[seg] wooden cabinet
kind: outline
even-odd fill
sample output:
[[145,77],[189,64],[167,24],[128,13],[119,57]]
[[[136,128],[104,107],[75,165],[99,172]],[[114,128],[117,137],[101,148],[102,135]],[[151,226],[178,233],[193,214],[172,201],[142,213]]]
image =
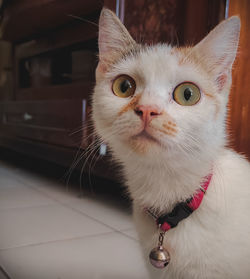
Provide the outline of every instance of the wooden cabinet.
[[[8,52],[8,58],[2,68],[0,63],[0,72],[11,76],[3,88],[0,83],[0,144],[20,152],[63,164],[69,167],[72,163],[75,154],[79,147],[84,150],[95,139],[90,136],[89,122],[90,96],[94,86],[94,73],[97,62],[98,49],[97,44],[97,37],[98,31],[97,24],[100,11],[103,6],[103,1],[91,0],[82,1],[45,0],[32,1],[28,0],[12,1],[4,1],[3,18],[1,24],[2,39],[9,43],[1,42],[4,49],[3,58]],[[100,169],[97,174],[105,176]]]
[[[32,101],[27,101],[5,102],[0,105],[0,112],[2,117],[1,130],[3,134],[7,135],[25,140],[33,140],[49,144],[53,144],[68,147],[75,147],[79,146],[79,142],[76,141],[73,136],[69,136],[76,127],[81,127],[86,120],[86,99],[81,101],[77,100],[66,100]],[[84,141],[81,145],[84,146]]]

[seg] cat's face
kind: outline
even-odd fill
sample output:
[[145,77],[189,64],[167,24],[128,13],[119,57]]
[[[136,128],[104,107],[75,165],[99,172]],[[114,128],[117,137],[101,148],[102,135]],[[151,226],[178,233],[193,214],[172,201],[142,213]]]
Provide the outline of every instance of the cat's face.
[[[175,48],[165,45],[159,45],[148,47],[137,45],[114,15],[109,10],[104,10],[101,15],[99,40],[100,60],[97,70],[97,81],[93,98],[93,119],[98,133],[110,146],[115,152],[125,156],[131,154],[146,160],[154,160],[163,156],[167,158],[190,156],[196,156],[205,152],[207,153],[224,143],[224,124],[227,96],[231,82],[231,67],[238,47],[230,43],[230,53],[226,57],[223,47],[228,48],[228,43],[221,40],[220,35],[225,40],[229,37],[234,43],[238,40],[239,20],[235,18],[218,26],[220,36],[214,31],[198,45],[192,48]],[[230,32],[235,31],[233,37]]]

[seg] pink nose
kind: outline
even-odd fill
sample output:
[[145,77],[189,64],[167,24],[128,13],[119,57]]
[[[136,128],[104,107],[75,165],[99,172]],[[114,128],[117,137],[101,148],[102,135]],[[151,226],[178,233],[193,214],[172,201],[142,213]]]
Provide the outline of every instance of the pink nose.
[[159,107],[152,105],[139,105],[141,106],[137,106],[134,111],[145,123],[150,122],[153,118],[158,116],[162,114],[162,112],[159,108]]

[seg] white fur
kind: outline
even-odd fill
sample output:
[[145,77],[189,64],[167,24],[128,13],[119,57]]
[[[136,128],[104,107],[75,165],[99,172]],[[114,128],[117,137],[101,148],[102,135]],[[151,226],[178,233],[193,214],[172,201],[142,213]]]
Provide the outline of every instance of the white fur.
[[[121,51],[121,58],[109,65],[102,68],[107,42],[111,42],[108,52],[109,57],[113,47],[116,55],[124,45],[124,36],[128,36],[129,46],[139,47],[132,40],[128,33],[116,39],[119,32],[112,32],[116,24],[121,25],[111,12],[104,10],[101,16],[102,25],[112,29],[107,33],[105,29],[99,38],[100,50],[105,50],[100,55],[100,60],[97,72],[97,82],[93,97],[93,119],[97,133],[110,147],[116,160],[122,165],[129,192],[133,200],[135,222],[149,270],[153,278],[197,279],[214,278],[250,279],[250,165],[243,157],[226,148],[225,123],[227,98],[231,83],[231,69],[236,53],[239,34],[239,20],[235,17],[222,23],[195,47],[182,52],[165,45],[138,48],[135,52],[131,51],[125,56],[126,50]],[[143,207],[151,207],[161,212],[166,212],[172,209],[175,204],[192,196],[204,177],[211,172],[213,173],[212,181],[199,209],[173,229],[166,233],[165,245],[171,253],[171,262],[165,270],[157,270],[149,265],[148,252],[157,245],[158,232],[155,222],[143,212]],[[168,114],[165,116],[160,116],[153,119],[147,131],[161,143],[143,142],[138,144],[146,145],[146,151],[140,152],[131,147],[130,138],[142,130],[142,122],[132,109],[120,114],[121,109],[130,102],[131,98],[119,98],[113,94],[111,88],[113,79],[120,74],[128,74],[136,80],[135,96],[141,94],[139,105],[156,105]],[[172,95],[174,88],[183,81],[191,81],[200,87],[202,96],[197,104],[189,107],[181,106],[174,101]],[[161,127],[169,116],[176,124],[177,132],[174,137],[161,132],[158,128]],[[225,74],[227,78],[224,86],[218,86],[218,78]],[[214,98],[206,96],[206,92],[214,96]],[[105,47],[101,47],[104,40]],[[181,58],[185,63],[180,63]]]

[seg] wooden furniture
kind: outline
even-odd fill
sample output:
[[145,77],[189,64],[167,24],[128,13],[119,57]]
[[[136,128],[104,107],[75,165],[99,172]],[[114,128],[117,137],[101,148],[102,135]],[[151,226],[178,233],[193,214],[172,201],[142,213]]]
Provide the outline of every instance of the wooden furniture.
[[[5,61],[0,62],[0,76],[6,76],[2,85],[0,77],[0,145],[37,157],[52,161],[69,167],[72,163],[75,154],[80,146],[80,154],[84,152],[95,140],[89,127],[90,99],[94,84],[94,72],[97,61],[97,40],[98,28],[97,24],[100,11],[103,6],[113,9],[127,27],[136,40],[147,42],[157,42],[161,41],[176,44],[195,43],[199,40],[224,17],[225,7],[225,0],[160,0],[156,1],[152,0],[129,1],[121,0],[87,0],[83,1],[73,0],[69,1],[65,0],[21,0],[19,1],[4,1],[3,15],[1,23],[0,33],[3,40],[8,42],[0,42],[0,58],[2,48],[5,54]],[[108,167],[107,156],[104,146],[95,150],[89,158],[90,162],[98,162],[92,170],[95,174],[115,179],[113,167]]]
[[250,90],[250,38],[249,34],[250,26],[250,20],[249,16],[250,8],[250,1],[246,0],[236,1],[238,0],[229,0],[229,16],[235,15],[239,15],[241,19],[241,30],[239,50],[238,58],[236,59],[236,63],[234,67],[233,76],[233,81],[231,93],[230,97],[229,112],[229,132],[232,136],[231,137],[231,145],[238,151],[242,153],[247,156],[250,161]]
[[[102,1],[95,0],[87,1],[76,1],[43,0],[35,1],[23,0],[10,2],[6,1],[1,27],[2,38],[6,41],[10,42],[9,59],[2,68],[2,75],[8,73],[9,77],[4,87],[0,87],[0,141],[1,145],[24,153],[69,166],[72,162],[76,151],[80,148],[84,151],[93,139],[89,136],[90,130],[87,126],[90,108],[90,94],[94,85],[94,73],[97,61],[97,24],[100,11],[103,5]],[[7,48],[6,43],[1,44]]]

